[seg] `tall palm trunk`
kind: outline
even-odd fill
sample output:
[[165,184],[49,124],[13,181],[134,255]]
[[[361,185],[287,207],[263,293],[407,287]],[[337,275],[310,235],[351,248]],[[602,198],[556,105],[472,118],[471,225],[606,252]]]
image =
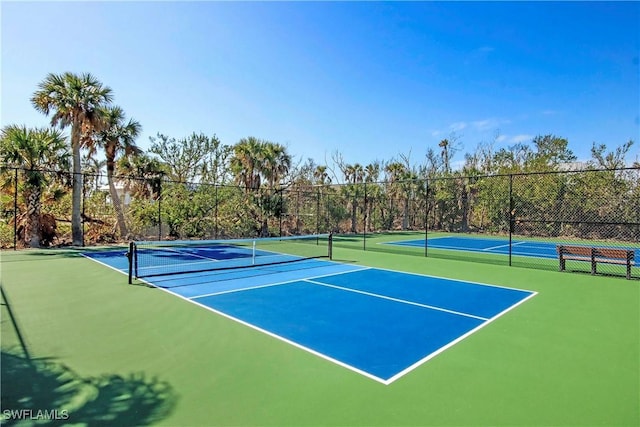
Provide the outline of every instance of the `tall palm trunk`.
[[83,186],[81,168],[82,168],[81,161],[80,147],[81,133],[81,123],[74,122],[72,126],[72,135],[71,139],[72,151],[73,173],[72,200],[72,241],[74,246],[83,246],[83,241],[82,217],[81,215]]
[[116,214],[118,228],[121,238],[127,238],[128,232],[120,199],[114,184],[113,175],[115,168],[115,161],[114,156],[112,156],[107,149],[107,177],[110,195]]
[[27,245],[37,248],[40,247],[40,223],[41,201],[41,189],[35,186],[30,189],[27,198],[27,218],[24,235],[24,240]]

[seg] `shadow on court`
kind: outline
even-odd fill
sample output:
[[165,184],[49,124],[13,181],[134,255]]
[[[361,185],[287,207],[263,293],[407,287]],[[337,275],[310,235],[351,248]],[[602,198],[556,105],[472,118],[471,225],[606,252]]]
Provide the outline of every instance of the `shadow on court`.
[[1,356],[2,375],[1,379],[3,418],[7,417],[7,412],[15,414],[12,419],[4,419],[2,424],[11,425],[20,424],[19,417],[37,416],[38,411],[56,411],[50,420],[39,419],[37,424],[51,426],[72,424],[97,426],[118,425],[122,426],[149,425],[165,418],[171,413],[176,401],[176,395],[169,383],[153,378],[148,378],[142,373],[135,373],[124,376],[112,374],[105,374],[95,377],[83,377],[67,366],[49,358],[28,359],[18,351],[2,351]]
[[0,407],[4,410],[0,414],[0,424],[5,425],[24,425],[30,421],[38,425],[55,426],[68,424],[98,426],[116,425],[120,426],[149,425],[165,418],[171,413],[178,398],[170,384],[157,378],[149,378],[143,373],[132,373],[125,376],[114,374],[104,374],[94,377],[84,377],[53,358],[34,358],[30,352],[4,289],[0,287],[2,299],[3,322],[10,322],[13,337],[6,337],[17,343],[14,347],[2,348],[0,362],[0,386],[1,392]]

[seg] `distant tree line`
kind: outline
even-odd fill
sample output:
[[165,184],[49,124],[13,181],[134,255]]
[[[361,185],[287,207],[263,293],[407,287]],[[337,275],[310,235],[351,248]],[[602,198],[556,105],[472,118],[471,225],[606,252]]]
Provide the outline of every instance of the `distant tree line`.
[[[609,210],[619,221],[638,222],[637,213],[624,206],[640,206],[638,174],[552,174],[573,169],[622,170],[635,142],[627,141],[610,152],[604,144],[592,143],[590,160],[578,166],[566,139],[550,134],[536,136],[531,142],[496,149],[497,141],[481,143],[472,153],[466,153],[462,167],[453,167],[451,160],[461,148],[456,134],[440,141],[437,147],[429,147],[420,162],[412,161],[410,153],[366,164],[347,162],[339,152],[333,153],[330,164],[318,164],[313,158],[298,162],[283,144],[249,136],[230,145],[222,143],[216,136],[197,133],[178,138],[159,133],[150,139],[150,149],[145,152],[135,143],[143,128],[114,103],[112,90],[90,74],[67,73],[47,75],[30,98],[34,108],[51,118],[51,128],[36,128],[15,124],[3,127],[0,137],[0,159],[3,177],[1,200],[4,213],[0,225],[0,241],[7,246],[13,227],[19,228],[22,245],[35,247],[53,242],[45,228],[68,222],[72,245],[85,244],[83,225],[88,222],[99,228],[90,241],[121,241],[142,235],[146,226],[162,224],[170,238],[267,236],[277,231],[289,234],[319,231],[340,231],[349,232],[420,228],[426,226],[436,229],[462,231],[487,228],[498,233],[505,223],[504,205],[515,201],[506,199],[508,181],[495,177],[536,172],[517,193],[523,203],[515,202],[520,219],[543,218],[545,212],[563,212],[572,218]],[[119,187],[132,197],[124,207]],[[100,188],[105,170],[107,192]],[[566,232],[565,226],[556,226],[555,233]],[[100,219],[95,212],[107,212]],[[640,168],[637,158],[632,168]]]

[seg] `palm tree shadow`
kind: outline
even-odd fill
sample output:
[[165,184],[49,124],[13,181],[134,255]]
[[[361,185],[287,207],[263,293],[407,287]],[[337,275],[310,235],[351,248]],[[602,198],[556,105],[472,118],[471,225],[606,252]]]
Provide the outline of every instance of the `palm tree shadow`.
[[[106,374],[95,377],[82,377],[67,366],[50,358],[31,359],[21,355],[19,351],[1,351],[2,375],[1,379],[2,395],[1,400],[3,424],[12,425],[22,422],[17,414],[37,416],[38,411],[48,411],[48,419],[38,418],[37,425],[56,426],[70,424],[81,424],[95,426],[117,425],[119,426],[148,425],[163,419],[171,413],[177,400],[177,396],[170,384],[155,378],[147,378],[144,373],[134,373],[124,376],[113,374]],[[17,415],[7,416],[11,413]]]

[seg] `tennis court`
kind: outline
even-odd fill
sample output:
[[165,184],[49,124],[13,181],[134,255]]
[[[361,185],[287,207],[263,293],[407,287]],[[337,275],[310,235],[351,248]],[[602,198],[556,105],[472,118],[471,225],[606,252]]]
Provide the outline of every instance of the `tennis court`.
[[[535,292],[355,265],[272,251],[281,241],[268,241],[270,250],[256,249],[254,240],[232,244],[215,242],[200,244],[164,244],[159,247],[138,249],[139,270],[144,270],[146,282],[202,307],[384,384],[389,384],[535,295]],[[128,262],[120,250],[85,254],[91,258],[127,274]],[[291,248],[291,240],[284,243]]]
[[[128,248],[89,248],[82,250],[51,250],[2,252],[2,316],[3,408],[21,408],[22,402],[35,402],[29,407],[66,409],[73,423],[124,425],[361,425],[638,425],[638,285],[616,277],[569,274],[435,258],[418,259],[405,255],[336,247],[331,261],[325,257],[254,267],[147,277],[127,285]],[[243,249],[247,263],[274,255],[260,245]],[[182,263],[196,266],[199,261],[168,251],[157,262],[183,257]],[[158,273],[144,258],[140,256],[139,275]],[[311,256],[319,251],[305,244],[290,250]],[[205,261],[220,267],[231,259]],[[238,251],[222,247],[208,253]]]
[[[429,238],[427,244],[429,248],[482,253],[487,253],[508,255],[510,247],[512,255],[518,256],[551,259],[557,259],[556,242],[537,241],[517,239],[512,240],[511,245],[508,239],[490,238],[480,238],[460,236],[442,236]],[[425,247],[425,239],[412,239],[399,241],[380,243],[381,244],[423,248]],[[635,265],[640,264],[640,251],[636,251],[635,258]]]

